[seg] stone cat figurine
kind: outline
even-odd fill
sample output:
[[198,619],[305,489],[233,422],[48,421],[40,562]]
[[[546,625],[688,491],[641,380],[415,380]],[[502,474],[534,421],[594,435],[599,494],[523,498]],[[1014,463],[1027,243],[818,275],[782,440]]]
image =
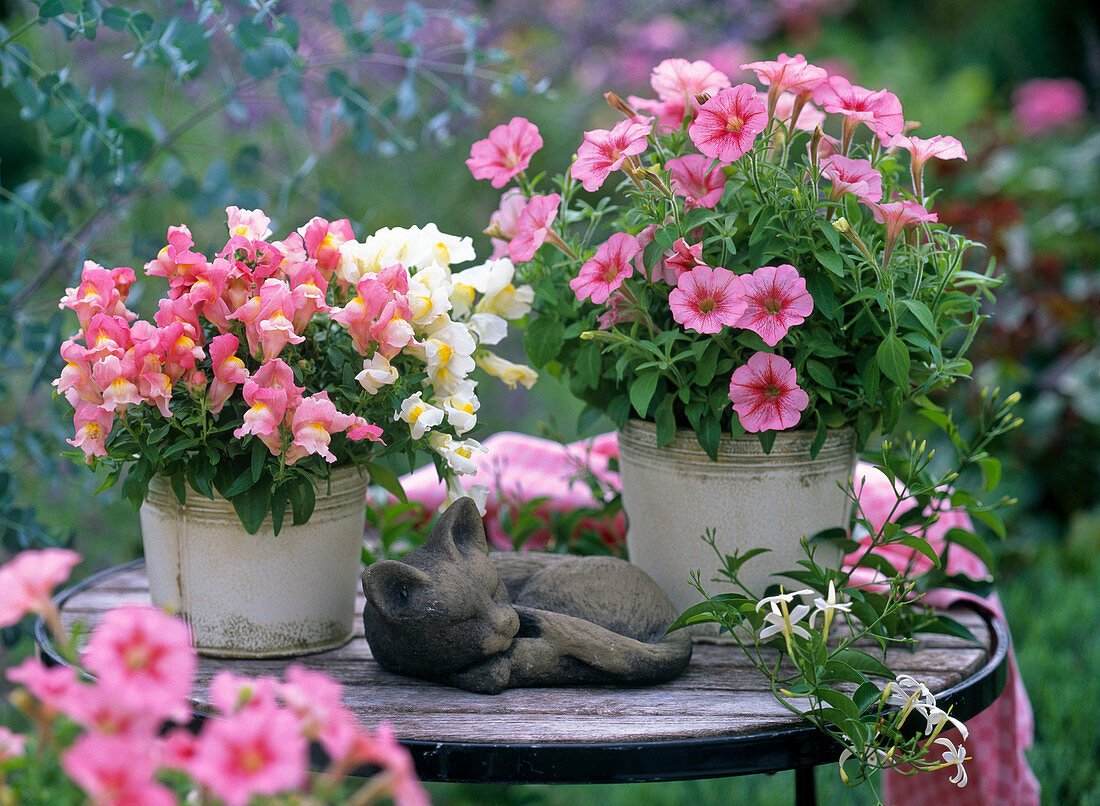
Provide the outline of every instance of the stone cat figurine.
[[532,552],[489,552],[483,524],[474,501],[463,497],[446,510],[424,544],[398,561],[378,561],[363,572],[365,634],[374,658],[387,670],[480,693],[498,693],[509,687],[590,684],[649,685],[678,677],[690,660],[692,645],[687,631],[664,634],[678,614],[665,594],[643,571],[624,561],[609,557],[580,557]]

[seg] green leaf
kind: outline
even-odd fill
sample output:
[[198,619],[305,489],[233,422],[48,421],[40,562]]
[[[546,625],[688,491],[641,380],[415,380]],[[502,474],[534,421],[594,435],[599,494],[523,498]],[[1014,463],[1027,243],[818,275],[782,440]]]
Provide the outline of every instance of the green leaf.
[[820,264],[833,274],[839,277],[844,277],[845,273],[842,259],[840,254],[835,252],[830,252],[818,251],[813,254]]
[[629,388],[629,396],[630,402],[638,416],[642,418],[646,417],[650,403],[656,390],[659,376],[655,371],[637,376]]
[[866,682],[866,677],[846,663],[835,659],[831,659],[824,664],[824,674],[822,679],[825,681],[842,681],[852,683],[858,686]]
[[180,505],[186,504],[186,492],[185,479],[183,473],[176,473],[169,477],[169,481],[172,489]]
[[989,492],[996,488],[1000,482],[1002,471],[1002,466],[1000,460],[992,456],[988,456],[977,460],[983,474],[983,487],[985,492]]
[[221,492],[226,499],[232,499],[255,487],[257,480],[253,479],[251,472],[243,472],[235,478],[229,486]]
[[313,485],[308,478],[299,478],[297,481],[288,485],[288,496],[293,512],[292,524],[299,525],[306,523],[312,515],[316,503],[315,492]]
[[955,527],[948,530],[944,539],[950,544],[956,544],[970,551],[982,561],[991,572],[996,568],[996,559],[986,541],[974,532],[960,528]]
[[811,359],[806,362],[805,367],[806,372],[816,383],[827,388],[835,389],[837,386],[835,379],[830,369],[824,363]]
[[658,405],[655,412],[656,434],[657,447],[661,448],[671,443],[675,437],[677,428],[674,410],[675,395],[667,394]]
[[939,557],[929,544],[927,540],[918,536],[911,536],[897,541],[897,542],[918,552],[928,558],[938,567],[940,566],[940,561]]
[[561,318],[543,315],[536,318],[528,325],[524,338],[524,346],[529,357],[536,366],[541,367],[557,357],[563,345],[565,327]]
[[882,341],[876,352],[876,361],[883,374],[901,388],[908,388],[908,377],[911,363],[908,349],[903,342],[895,333],[891,333]]
[[285,515],[287,503],[287,496],[284,488],[281,486],[272,490],[271,512],[273,528],[273,532],[276,536],[280,533]]
[[391,470],[387,467],[373,462],[365,462],[365,468],[370,477],[372,482],[382,487],[399,499],[403,503],[407,503],[407,496],[401,484],[398,476]]
[[928,307],[922,302],[918,300],[906,299],[900,301],[928,332],[931,336],[936,337],[939,335],[936,327],[934,318]]
[[258,485],[234,497],[226,496],[231,502],[243,526],[249,534],[255,534],[262,526],[270,507],[271,489],[269,485]]
[[602,350],[597,342],[592,341],[584,345],[576,355],[575,370],[576,379],[586,388],[596,388],[599,384],[603,369]]
[[718,451],[721,435],[721,424],[714,416],[705,415],[700,418],[700,425],[696,429],[697,439],[700,445],[712,460],[717,461]]
[[832,659],[839,661],[864,674],[882,677],[892,680],[895,675],[881,660],[861,650],[850,648],[835,651],[832,655]]
[[880,698],[882,693],[878,686],[868,680],[860,684],[853,696],[853,700],[859,709],[861,714],[866,713],[869,708]]
[[765,454],[769,455],[776,439],[777,435],[777,431],[763,431],[758,434],[759,442]]
[[849,696],[835,690],[822,687],[818,689],[819,697],[845,716],[851,719],[859,720],[860,712],[855,703]]
[[711,340],[707,345],[697,364],[694,382],[699,386],[704,387],[708,386],[713,379],[716,371],[717,363],[721,349],[716,341]]
[[1003,540],[1006,538],[1006,529],[1002,518],[994,512],[977,509],[969,511],[970,515],[983,523],[987,526],[999,537]]
[[266,445],[259,439],[253,437],[252,441],[250,463],[250,470],[251,478],[253,483],[259,482],[264,466],[265,459],[270,453]]

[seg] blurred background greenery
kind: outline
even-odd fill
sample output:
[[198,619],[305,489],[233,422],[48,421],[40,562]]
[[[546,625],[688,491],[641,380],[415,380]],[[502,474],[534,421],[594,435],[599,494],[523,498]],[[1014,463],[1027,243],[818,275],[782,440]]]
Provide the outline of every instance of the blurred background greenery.
[[[72,326],[55,303],[85,260],[138,267],[157,253],[168,225],[187,222],[201,248],[217,241],[227,204],[264,207],[282,233],[317,215],[350,218],[360,237],[380,227],[435,223],[445,232],[473,235],[480,255],[489,255],[488,238],[480,234],[499,198],[463,165],[470,143],[517,114],[536,122],[546,142],[532,168],[558,170],[579,144],[582,130],[614,120],[600,98],[604,90],[647,95],[649,68],[665,57],[705,58],[736,78],[740,63],[795,51],[870,88],[887,87],[901,98],[907,119],[922,122],[917,135],[951,134],[962,140],[970,160],[936,168],[939,216],[989,245],[1006,280],[972,355],[977,383],[940,401],[964,412],[982,384],[1020,390],[1026,424],[1001,445],[1007,492],[1019,499],[1000,551],[1000,587],[1036,716],[1036,745],[1030,756],[1048,804],[1100,804],[1100,642],[1100,242],[1100,138],[1096,102],[1100,79],[1100,28],[1094,4],[1081,0],[733,0],[721,3],[681,0],[573,0],[535,5],[523,0],[465,0],[438,8],[399,3],[138,2],[109,9],[89,0],[0,0],[0,515],[0,558],[27,546],[70,544],[86,556],[82,574],[141,555],[137,515],[112,492],[93,498],[98,479],[60,454],[72,429],[48,383],[62,368],[56,348]],[[650,803],[789,802],[793,781],[777,777],[592,789],[433,787],[440,803]],[[568,438],[576,437],[575,406],[550,377],[529,392],[502,392],[484,400],[479,435],[505,429],[535,433],[543,423]],[[863,795],[818,772],[828,802],[864,803]],[[7,630],[0,649],[12,658],[29,650],[18,630]]]

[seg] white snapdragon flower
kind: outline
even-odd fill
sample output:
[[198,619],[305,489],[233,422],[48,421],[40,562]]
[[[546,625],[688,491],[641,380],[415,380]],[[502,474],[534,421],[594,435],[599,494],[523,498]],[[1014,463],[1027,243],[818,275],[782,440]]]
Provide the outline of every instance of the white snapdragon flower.
[[399,375],[397,370],[384,355],[377,351],[370,360],[364,360],[363,370],[356,375],[356,379],[367,392],[372,395],[377,394],[378,390],[383,386],[392,384],[398,379]]
[[438,512],[444,512],[449,506],[462,497],[469,497],[474,501],[482,517],[486,515],[488,497],[490,490],[487,485],[477,484],[472,485],[464,490],[456,476],[448,476],[446,483],[446,497]]
[[426,369],[432,384],[438,394],[450,394],[457,390],[458,384],[465,379],[474,368],[475,362],[471,356],[476,348],[476,343],[468,328],[460,323],[452,323],[435,331],[424,342]]
[[430,429],[442,423],[445,415],[444,410],[425,402],[422,398],[422,392],[416,392],[402,402],[400,411],[395,415],[394,419],[400,419],[409,424],[412,438],[419,439]]
[[515,268],[508,258],[500,258],[458,273],[454,277],[454,283],[471,287],[484,296],[476,305],[476,312],[496,314],[507,320],[520,319],[529,312],[534,296],[534,290],[529,286],[514,287],[513,283]]
[[486,453],[487,449],[476,441],[471,439],[459,441],[444,432],[433,432],[429,437],[429,441],[434,451],[445,459],[448,466],[457,473],[463,475],[470,475],[477,472],[477,463],[473,456],[474,451]]
[[410,279],[406,297],[412,313],[414,326],[422,332],[431,330],[451,310],[450,285],[445,269],[437,264],[433,264],[416,272]]
[[480,403],[475,393],[475,383],[466,381],[459,384],[457,389],[442,401],[444,410],[448,421],[455,431],[460,435],[472,429],[477,423],[476,413],[479,409]]
[[487,373],[501,380],[510,388],[514,388],[518,382],[526,388],[530,389],[538,379],[538,373],[528,366],[511,362],[489,351],[482,351],[475,359],[477,364]]
[[507,336],[507,322],[500,316],[490,313],[475,313],[470,318],[467,324],[476,335],[480,345],[496,345]]
[[412,227],[407,230],[408,256],[411,265],[426,266],[435,263],[447,269],[452,265],[472,261],[477,257],[470,237],[459,237],[440,232],[435,223],[429,223],[422,228]]

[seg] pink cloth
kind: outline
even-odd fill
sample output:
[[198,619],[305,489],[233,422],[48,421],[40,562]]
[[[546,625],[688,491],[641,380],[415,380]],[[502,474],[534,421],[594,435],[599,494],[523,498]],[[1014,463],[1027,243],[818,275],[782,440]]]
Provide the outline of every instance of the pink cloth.
[[[903,806],[1038,806],[1040,787],[1023,754],[1033,742],[1033,718],[1030,703],[1010,647],[1008,676],[1005,690],[991,706],[966,723],[970,733],[966,744],[973,759],[966,766],[970,783],[962,790],[949,782],[950,771],[909,776],[889,772],[884,778],[884,800]],[[586,464],[601,483],[618,490],[619,476],[608,464],[619,455],[614,432],[569,445],[508,432],[495,435],[483,442],[489,452],[477,455],[479,470],[468,484],[487,485],[486,524],[491,542],[501,548],[511,547],[511,540],[502,533],[496,516],[502,504],[540,498],[547,499],[539,512],[568,511],[597,504],[590,487],[581,480]],[[871,465],[858,464],[855,478],[863,512],[876,528],[883,524],[896,499],[888,479]],[[402,479],[408,497],[434,509],[444,504],[446,492],[433,467],[428,466]],[[1004,612],[996,593],[987,598],[948,589],[931,592],[925,599],[932,606],[946,608],[961,602],[968,602],[995,618],[1004,619]],[[988,574],[986,567],[974,554],[952,545],[946,572],[983,580]],[[935,549],[941,552],[946,531],[955,526],[970,527],[966,513],[946,511],[926,535]],[[910,563],[917,572],[926,570],[931,560],[897,545],[881,551],[897,568]],[[624,540],[625,522],[621,515],[604,528],[604,539],[611,545]],[[955,732],[946,734],[957,743],[961,737]]]

